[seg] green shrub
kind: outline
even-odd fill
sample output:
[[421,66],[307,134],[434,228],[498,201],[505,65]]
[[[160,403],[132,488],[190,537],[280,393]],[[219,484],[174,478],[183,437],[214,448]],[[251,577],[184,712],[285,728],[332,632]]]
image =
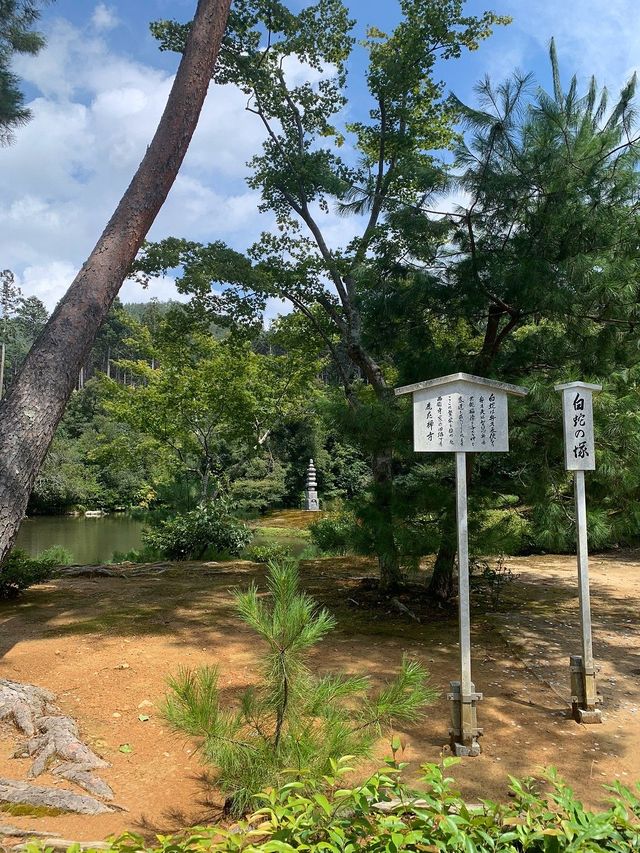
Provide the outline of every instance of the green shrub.
[[57,549],[49,549],[35,558],[30,558],[27,553],[19,549],[13,549],[2,566],[0,572],[0,599],[13,599],[19,596],[22,591],[35,584],[43,582],[52,577],[56,568],[61,562],[56,558],[61,552]]
[[[590,851],[613,851],[624,853],[640,849],[638,826],[640,803],[636,794],[618,784],[613,790],[617,796],[611,808],[603,814],[587,811],[552,769],[546,775],[552,786],[551,793],[545,797],[533,793],[529,782],[512,781],[513,800],[506,804],[485,801],[477,808],[468,806],[453,787],[454,780],[443,772],[460,759],[445,758],[442,765],[423,765],[425,789],[418,792],[409,790],[398,777],[402,767],[393,762],[363,785],[352,790],[341,788],[340,779],[348,769],[344,764],[335,766],[334,772],[314,788],[298,789],[293,785],[261,795],[263,806],[251,820],[260,820],[261,842],[252,849],[249,845],[257,833],[253,825],[246,824],[240,839],[227,835],[219,850],[293,850],[298,849],[340,851],[366,850],[370,853],[394,853],[401,850],[425,850],[452,853],[477,853],[530,851],[534,853],[586,853]],[[396,808],[379,809],[376,803],[396,803]]]
[[144,563],[153,562],[159,558],[158,552],[148,547],[141,549],[132,549],[126,552],[114,551],[109,561],[112,564],[118,564],[127,562],[140,564]]
[[[229,829],[219,826],[197,828],[179,836],[159,836],[155,853],[270,853],[292,851],[325,851],[329,853],[398,853],[402,851],[429,851],[433,853],[584,853],[629,853],[640,850],[640,800],[637,792],[617,783],[606,789],[612,794],[610,806],[602,812],[586,810],[552,769],[545,774],[552,788],[546,796],[534,793],[529,781],[511,780],[512,799],[506,803],[484,802],[478,807],[468,806],[453,786],[453,779],[445,775],[447,769],[459,759],[445,758],[442,765],[425,764],[422,790],[411,791],[401,780],[402,766],[393,761],[363,784],[350,789],[344,786],[344,777],[350,770],[347,760],[335,761],[323,779],[294,780],[256,796],[260,808],[245,821]],[[112,853],[135,853],[146,850],[143,837],[128,833],[113,841]]]
[[310,544],[305,546],[302,550],[297,556],[300,561],[311,560],[317,559],[323,556],[325,556],[318,546],[314,544]]
[[206,667],[195,670],[183,670],[169,682],[171,690],[164,707],[165,717],[174,730],[202,739],[202,756],[217,769],[219,787],[228,796],[227,806],[234,814],[242,814],[250,805],[255,794],[266,785],[276,786],[305,774],[316,780],[331,770],[332,762],[345,753],[355,758],[367,756],[372,746],[393,722],[410,722],[421,718],[424,709],[438,694],[427,685],[428,674],[418,662],[405,659],[396,678],[374,695],[368,677],[335,675],[316,677],[307,666],[309,651],[336,625],[332,616],[324,609],[318,611],[312,599],[299,589],[298,569],[293,559],[270,563],[268,574],[269,602],[265,602],[255,586],[236,594],[236,607],[241,618],[264,642],[260,666],[262,681],[242,694],[239,708],[227,709],[220,706],[217,668]]
[[245,552],[244,556],[248,559],[258,563],[268,563],[272,561],[276,561],[288,558],[292,556],[289,548],[283,545],[276,543],[267,543],[260,545],[260,544],[252,546]]
[[231,515],[229,503],[223,499],[202,504],[192,511],[177,515],[170,519],[152,522],[153,526],[144,530],[142,535],[145,545],[165,558],[179,560],[202,559],[208,551],[218,554],[224,553],[230,556],[238,556],[251,540],[252,534],[249,528]]
[[323,554],[332,555],[344,555],[353,550],[355,533],[354,529],[355,525],[354,519],[348,514],[343,512],[315,521],[309,525],[309,530],[312,541]]
[[37,561],[57,566],[71,565],[74,561],[73,553],[61,545],[54,545],[39,553],[34,559]]

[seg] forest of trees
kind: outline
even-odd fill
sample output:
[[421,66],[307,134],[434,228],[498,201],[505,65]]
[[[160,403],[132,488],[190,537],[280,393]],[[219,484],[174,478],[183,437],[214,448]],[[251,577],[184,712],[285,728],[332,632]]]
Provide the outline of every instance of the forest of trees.
[[[30,511],[49,514],[83,508],[121,508],[167,506],[183,510],[229,490],[240,512],[251,514],[275,506],[299,506],[309,457],[317,458],[327,499],[350,497],[364,488],[369,478],[368,464],[355,447],[342,440],[324,412],[330,403],[330,376],[322,356],[288,348],[297,332],[295,316],[277,322],[268,330],[258,329],[240,334],[221,329],[179,303],[151,301],[143,304],[114,304],[79,375],[77,385],[31,496]],[[8,385],[48,316],[38,298],[17,296],[2,325],[6,349],[5,374]]]
[[[578,378],[605,384],[596,404],[599,466],[589,481],[590,535],[593,548],[638,542],[640,531],[638,380],[638,205],[640,192],[634,77],[613,101],[593,78],[582,92],[575,77],[564,88],[553,42],[550,53],[550,86],[518,72],[503,82],[481,81],[470,105],[446,94],[435,65],[474,48],[505,20],[491,13],[465,17],[462,2],[431,4],[402,0],[402,20],[391,35],[369,30],[366,81],[372,109],[357,121],[344,122],[353,23],[341,2],[323,0],[296,15],[281,3],[235,3],[213,80],[239,86],[266,140],[250,163],[249,185],[261,194],[261,207],[274,213],[276,226],[243,253],[220,242],[196,243],[183,234],[143,246],[131,273],[144,279],[179,269],[178,287],[191,300],[186,304],[114,305],[78,375],[75,391],[32,492],[30,509],[49,513],[79,506],[188,508],[226,494],[245,515],[277,506],[299,506],[308,457],[316,459],[322,500],[341,514],[335,521],[353,549],[377,555],[383,584],[393,586],[419,554],[437,553],[432,594],[449,598],[455,553],[451,459],[413,455],[409,403],[394,400],[392,387],[461,370],[516,382],[531,389],[527,400],[513,405],[510,454],[468,460],[475,553],[567,549],[572,541],[571,479],[562,466],[560,401],[553,384]],[[46,318],[39,300],[11,294],[11,273],[4,272],[3,322],[7,386]],[[190,26],[164,20],[151,26],[163,50],[183,51]],[[320,85],[288,80],[281,63],[292,55],[316,69],[329,68]],[[337,213],[355,223],[354,237],[340,246],[326,236]],[[291,311],[264,328],[263,311],[272,296],[286,301]],[[269,49],[263,50],[262,34],[269,30]]]

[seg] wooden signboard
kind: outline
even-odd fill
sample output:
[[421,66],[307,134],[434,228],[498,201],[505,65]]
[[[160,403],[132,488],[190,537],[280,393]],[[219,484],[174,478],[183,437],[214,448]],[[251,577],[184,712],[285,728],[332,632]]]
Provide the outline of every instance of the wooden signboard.
[[483,697],[475,690],[471,675],[470,607],[467,504],[466,452],[508,452],[508,396],[525,396],[528,392],[524,388],[464,373],[458,373],[398,388],[394,391],[397,396],[411,393],[413,397],[414,437],[415,452],[447,452],[456,454],[456,499],[458,538],[460,663],[461,681],[451,682],[452,719],[451,740],[452,748],[457,755],[479,755],[480,749],[477,739],[482,732],[477,726],[477,702]]
[[418,452],[505,452],[509,450],[508,435],[508,395],[523,396],[523,389],[516,386],[485,379],[467,374],[459,373],[396,389],[396,395],[409,393],[413,394],[414,432],[414,450]]
[[555,390],[562,393],[565,454],[565,468],[574,472],[574,481],[579,597],[582,641],[582,656],[575,655],[570,658],[573,714],[576,720],[583,723],[601,723],[601,713],[597,706],[598,700],[592,644],[592,635],[588,559],[588,539],[585,484],[585,470],[595,470],[595,445],[592,400],[593,394],[603,389],[601,385],[579,382],[572,382],[555,386]]
[[601,390],[603,386],[579,382],[573,382],[562,385],[555,386],[555,391],[561,391],[563,396],[563,419],[565,446],[565,466],[567,470],[595,470],[595,448],[592,400],[593,393]]

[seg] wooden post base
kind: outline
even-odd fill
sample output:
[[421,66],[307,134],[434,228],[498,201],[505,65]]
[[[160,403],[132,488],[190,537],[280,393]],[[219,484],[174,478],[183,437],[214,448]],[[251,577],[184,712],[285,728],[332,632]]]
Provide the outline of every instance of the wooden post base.
[[477,726],[477,702],[482,699],[482,694],[476,692],[472,682],[470,694],[462,696],[460,681],[450,681],[450,693],[446,696],[451,702],[451,714],[452,726],[449,731],[451,751],[454,755],[464,757],[474,757],[480,755],[481,749],[478,739],[484,731]]
[[581,655],[571,655],[570,660],[572,711],[573,719],[580,723],[589,724],[597,724],[602,722],[602,713],[597,707],[601,700],[597,692],[595,674],[595,669],[586,669]]

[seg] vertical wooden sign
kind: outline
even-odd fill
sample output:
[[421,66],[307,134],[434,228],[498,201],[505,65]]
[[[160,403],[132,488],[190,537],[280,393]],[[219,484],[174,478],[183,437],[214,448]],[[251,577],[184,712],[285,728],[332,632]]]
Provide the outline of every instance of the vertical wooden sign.
[[593,654],[588,559],[588,537],[584,470],[595,470],[595,445],[592,400],[593,394],[603,390],[601,385],[578,382],[555,385],[555,390],[562,393],[565,455],[565,468],[574,472],[574,483],[578,573],[582,655],[570,656],[573,716],[577,721],[585,723],[601,723],[601,713],[597,706],[599,700],[597,692]]
[[477,703],[483,695],[476,692],[471,673],[470,604],[468,543],[466,453],[508,451],[508,395],[523,397],[528,393],[525,388],[463,373],[456,374],[397,388],[396,396],[411,393],[413,400],[414,430],[414,450],[418,452],[450,452],[456,454],[456,504],[458,545],[460,680],[450,682],[452,709],[451,747],[454,754],[475,756],[480,753],[478,738],[482,733],[477,724]]

